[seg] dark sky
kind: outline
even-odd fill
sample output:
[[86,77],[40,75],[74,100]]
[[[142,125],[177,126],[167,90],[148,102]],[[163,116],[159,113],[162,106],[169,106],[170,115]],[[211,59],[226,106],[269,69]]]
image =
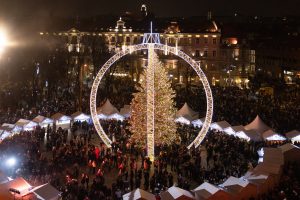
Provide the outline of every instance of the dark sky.
[[205,15],[210,8],[214,15],[231,15],[236,12],[247,15],[279,16],[288,15],[300,15],[300,0],[220,0],[143,0],[64,0],[0,0],[0,16],[4,17],[25,16],[47,16],[51,15],[70,16],[79,15],[81,16],[99,14],[106,14],[110,13],[115,14],[119,14],[126,11],[131,11],[136,12],[139,10],[141,3],[146,3],[150,9],[158,16],[178,16]]

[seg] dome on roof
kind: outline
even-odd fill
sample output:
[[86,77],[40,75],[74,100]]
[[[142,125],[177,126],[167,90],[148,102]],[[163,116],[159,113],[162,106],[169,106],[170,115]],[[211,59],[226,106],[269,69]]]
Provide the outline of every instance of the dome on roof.
[[165,33],[171,34],[175,34],[180,32],[180,30],[179,26],[177,22],[173,21],[174,22],[171,22],[165,30]]
[[198,30],[202,32],[211,32],[209,33],[219,32],[218,26],[217,26],[216,22],[211,20],[208,20],[203,23],[203,24]]

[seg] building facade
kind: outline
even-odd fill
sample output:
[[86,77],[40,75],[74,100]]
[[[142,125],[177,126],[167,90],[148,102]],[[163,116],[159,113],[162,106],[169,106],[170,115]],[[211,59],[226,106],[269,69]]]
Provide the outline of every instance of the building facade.
[[[164,27],[159,30],[153,29],[160,34],[160,41],[164,44],[176,47],[186,53],[198,62],[207,76],[209,81],[212,85],[229,86],[248,87],[249,77],[255,73],[255,51],[251,49],[246,45],[239,42],[237,38],[223,38],[221,30],[217,26],[216,22],[211,19],[211,13],[209,13],[208,18],[203,25],[196,30],[190,30],[184,27],[184,23],[179,24],[176,20],[171,21]],[[68,54],[69,74],[77,75],[82,72],[82,80],[92,80],[95,73],[99,67],[94,60],[97,59],[97,50],[100,54],[105,48],[111,54],[120,50],[125,46],[140,44],[143,39],[144,31],[136,27],[127,27],[124,19],[120,18],[113,28],[103,29],[103,31],[89,31],[83,32],[73,28],[68,31],[64,31],[56,33],[39,33],[43,38],[48,37],[59,37],[63,43],[63,47]],[[183,61],[173,55],[168,55],[161,51],[159,55],[169,72],[170,78],[173,84],[188,85],[199,85],[201,82],[194,71]],[[123,77],[127,76],[135,81],[140,81],[140,75],[143,69],[146,64],[147,52],[136,52],[117,63],[116,71],[111,75]],[[143,16],[147,15],[147,10],[144,4],[141,9]]]

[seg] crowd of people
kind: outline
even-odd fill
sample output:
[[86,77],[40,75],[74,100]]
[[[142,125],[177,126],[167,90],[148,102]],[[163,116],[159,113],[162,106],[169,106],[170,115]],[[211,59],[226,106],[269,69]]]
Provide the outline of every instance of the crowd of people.
[[[155,150],[156,158],[152,163],[147,156],[146,149],[140,147],[130,140],[130,133],[127,128],[129,124],[126,120],[122,122],[111,120],[101,122],[105,131],[114,142],[111,149],[107,149],[99,140],[92,125],[85,123],[74,123],[70,131],[59,128],[55,131],[52,127],[44,128],[38,127],[34,131],[24,132],[4,140],[0,145],[1,159],[4,160],[12,156],[18,157],[18,165],[14,168],[9,170],[1,165],[2,170],[11,175],[22,176],[34,186],[49,182],[62,192],[63,199],[77,200],[110,199],[122,199],[122,195],[136,188],[140,188],[150,191],[155,194],[175,184],[183,189],[190,190],[206,181],[216,185],[223,182],[230,176],[240,177],[248,170],[256,166],[258,159],[257,150],[269,144],[262,142],[248,142],[220,132],[210,131],[200,148],[187,151],[186,147],[193,139],[199,130],[192,126],[178,125],[177,130],[181,138],[181,144],[174,144],[170,146],[156,146]],[[295,129],[299,129],[300,107],[300,92],[299,88],[286,89],[281,95],[267,96],[258,94],[250,90],[241,90],[237,88],[227,88],[213,87],[214,99],[214,112],[213,121],[225,120],[234,125],[246,124],[253,120],[258,113],[272,128],[283,133]],[[60,87],[49,97],[37,102],[33,108],[21,98],[18,106],[8,108],[4,106],[0,108],[0,123],[15,123],[19,118],[32,119],[40,114],[49,117],[58,111],[69,115],[76,112],[77,103],[75,90],[67,87]],[[177,89],[175,101],[178,109],[186,102],[196,111],[204,116],[206,99],[202,89],[190,90],[186,89]],[[130,103],[135,87],[126,87],[126,83],[122,82],[114,87],[115,93],[110,94],[109,99],[119,109],[124,105]],[[295,167],[290,166],[286,171],[282,184],[286,189],[283,196],[291,197],[297,193],[298,182],[290,176]],[[83,94],[83,103],[82,110],[88,113],[89,93],[87,89]],[[260,199],[270,199],[282,191],[275,190]],[[290,183],[295,183],[291,189]]]
[[[219,121],[226,120],[232,125],[244,125],[250,123],[258,114],[271,128],[280,133],[285,133],[294,129],[300,129],[299,123],[297,123],[300,116],[300,88],[296,86],[287,86],[283,89],[279,91],[274,91],[274,95],[266,95],[250,89],[242,89],[235,87],[218,87],[212,87],[214,101],[214,110],[213,121]],[[62,82],[60,86],[46,93],[40,90],[37,94],[37,99],[34,104],[32,98],[29,94],[33,92],[27,87],[23,88],[19,98],[10,99],[16,94],[11,90],[0,91],[2,97],[0,101],[0,123],[14,123],[20,118],[32,119],[39,114],[45,116],[49,117],[57,112],[61,112],[67,115],[71,115],[78,110],[78,92],[75,86],[70,85],[66,85]],[[109,88],[104,87],[105,85],[100,86],[98,93],[103,95],[98,96],[99,104],[107,98],[119,109],[126,105],[130,104],[132,97],[132,93],[136,92],[134,85],[131,80],[125,79],[115,79],[113,83],[109,84]],[[200,85],[199,87],[175,87],[176,92],[175,103],[178,110],[186,101],[195,111],[200,112],[200,117],[205,116],[206,110],[206,97],[203,89]],[[83,89],[81,110],[86,113],[89,113],[89,102],[90,90],[88,87]],[[17,101],[13,106],[9,103]]]
[[[85,123],[74,123],[70,132],[59,128],[54,131],[51,127],[45,128],[38,128],[33,131],[26,131],[5,140],[0,144],[1,155],[3,160],[14,155],[18,160],[18,164],[14,170],[6,172],[15,176],[22,176],[34,186],[49,182],[62,192],[63,199],[121,199],[123,194],[137,188],[141,188],[159,194],[163,190],[175,184],[182,188],[189,190],[205,181],[218,184],[231,175],[240,176],[248,170],[250,165],[257,165],[257,149],[261,144],[254,143],[252,144],[234,137],[215,132],[210,132],[201,149],[194,149],[186,152],[186,145],[196,132],[196,128],[183,144],[175,144],[171,146],[156,146],[156,159],[152,164],[147,155],[146,149],[140,147],[129,140],[130,134],[126,128],[128,122],[108,121],[102,121],[103,126],[106,132],[116,137],[111,149],[107,149],[98,139],[92,126]],[[187,129],[194,129],[188,126],[178,126],[179,135],[184,136]],[[231,158],[229,163],[227,158]]]

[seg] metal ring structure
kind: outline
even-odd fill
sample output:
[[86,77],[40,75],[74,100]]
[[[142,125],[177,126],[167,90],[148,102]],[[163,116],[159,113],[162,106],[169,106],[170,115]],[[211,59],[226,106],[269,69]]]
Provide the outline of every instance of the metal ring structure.
[[170,46],[158,43],[150,44],[152,43],[141,43],[143,44],[134,45],[125,47],[114,55],[102,66],[94,80],[91,91],[90,100],[90,106],[91,116],[96,130],[98,134],[107,147],[111,147],[112,142],[106,134],[103,129],[98,118],[97,113],[97,109],[96,100],[98,88],[103,77],[107,70],[116,62],[121,58],[136,51],[143,50],[147,50],[149,47],[149,45],[154,45],[154,49],[159,50],[176,55],[188,63],[195,71],[199,77],[203,85],[205,91],[207,104],[205,121],[204,122],[201,129],[196,137],[193,141],[188,147],[189,150],[194,145],[196,149],[199,146],[205,137],[207,132],[208,131],[212,120],[213,112],[213,98],[210,86],[208,81],[206,77],[199,64],[184,52],[179,50],[175,47]]

